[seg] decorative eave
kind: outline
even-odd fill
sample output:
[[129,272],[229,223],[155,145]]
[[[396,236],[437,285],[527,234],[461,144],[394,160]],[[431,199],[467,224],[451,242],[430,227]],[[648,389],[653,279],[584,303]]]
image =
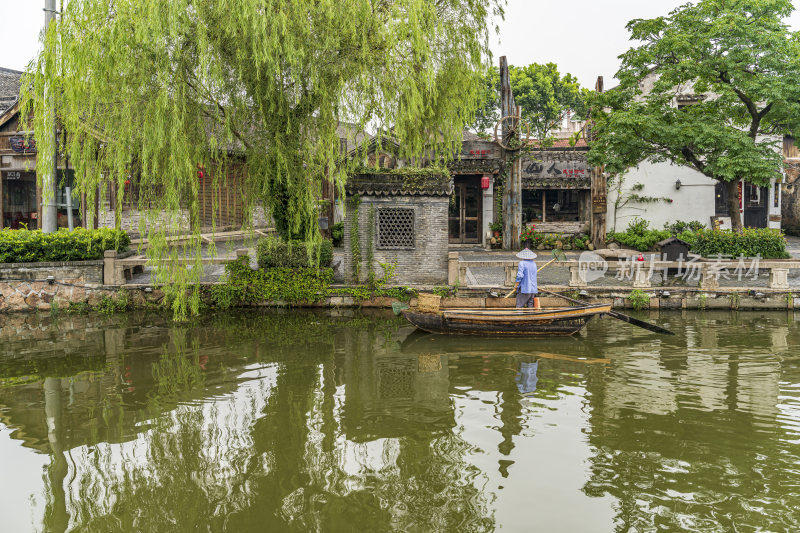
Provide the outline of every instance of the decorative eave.
[[451,177],[439,174],[406,173],[395,172],[391,173],[356,174],[349,177],[344,189],[348,195],[391,196],[450,196],[453,192],[453,182]]
[[591,177],[558,177],[536,178],[527,178],[523,176],[522,181],[523,189],[558,189],[587,190],[591,189]]

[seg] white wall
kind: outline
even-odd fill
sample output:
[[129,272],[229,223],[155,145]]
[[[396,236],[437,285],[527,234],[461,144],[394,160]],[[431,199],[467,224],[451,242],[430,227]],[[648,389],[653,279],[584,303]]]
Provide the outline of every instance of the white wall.
[[[650,221],[651,228],[660,229],[668,222],[697,220],[710,227],[710,219],[715,213],[715,181],[692,169],[667,163],[656,163],[644,162],[626,174],[622,191],[629,192],[636,183],[644,184],[644,189],[636,193],[641,196],[670,198],[674,202],[636,203],[631,201],[617,214],[616,231],[624,231],[631,220],[637,216]],[[610,190],[608,194],[607,227],[609,232],[614,229],[614,205],[617,195],[615,190]],[[677,180],[681,181],[682,187],[678,191],[675,186]]]

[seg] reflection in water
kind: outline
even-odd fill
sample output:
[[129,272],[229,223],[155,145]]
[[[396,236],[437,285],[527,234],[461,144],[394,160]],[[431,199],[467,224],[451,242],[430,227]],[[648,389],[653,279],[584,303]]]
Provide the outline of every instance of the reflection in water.
[[[42,492],[30,495],[35,531],[89,531],[431,530],[488,531],[496,528],[566,530],[797,530],[800,499],[800,374],[797,367],[800,327],[789,314],[721,314],[667,315],[670,328],[681,332],[676,338],[660,338],[600,319],[580,338],[529,340],[448,338],[419,334],[394,317],[343,316],[315,313],[222,314],[179,327],[154,316],[65,317],[53,323],[33,317],[9,317],[0,328],[0,438],[0,458],[9,445],[51,458],[44,474],[21,464],[3,465],[10,478],[41,479]],[[31,509],[0,502],[0,513],[16,532],[31,527]]]

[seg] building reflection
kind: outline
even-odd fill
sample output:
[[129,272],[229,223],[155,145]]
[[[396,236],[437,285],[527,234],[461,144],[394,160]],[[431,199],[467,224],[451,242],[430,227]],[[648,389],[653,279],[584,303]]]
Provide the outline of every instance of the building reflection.
[[[605,345],[613,364],[604,374],[591,376],[587,384],[591,408],[589,442],[594,449],[589,479],[583,490],[590,496],[614,495],[619,501],[616,527],[620,530],[694,530],[773,529],[794,512],[792,501],[763,497],[781,490],[796,455],[790,451],[799,431],[782,416],[782,383],[798,383],[800,374],[794,365],[783,362],[795,357],[800,340],[797,327],[790,328],[785,316],[750,313],[708,312],[696,320],[678,337],[645,344],[632,343],[630,338],[610,336]],[[758,502],[759,512],[753,513],[753,502]]]

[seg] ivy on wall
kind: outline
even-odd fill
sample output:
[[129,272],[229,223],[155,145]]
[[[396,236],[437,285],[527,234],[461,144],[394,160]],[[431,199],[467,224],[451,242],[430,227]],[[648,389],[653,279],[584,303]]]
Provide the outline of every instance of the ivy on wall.
[[350,249],[352,264],[352,271],[351,275],[353,282],[358,283],[360,279],[361,259],[361,255],[359,237],[359,208],[361,201],[360,196],[356,195],[352,197],[350,208],[351,210],[350,220],[351,218],[350,237]]

